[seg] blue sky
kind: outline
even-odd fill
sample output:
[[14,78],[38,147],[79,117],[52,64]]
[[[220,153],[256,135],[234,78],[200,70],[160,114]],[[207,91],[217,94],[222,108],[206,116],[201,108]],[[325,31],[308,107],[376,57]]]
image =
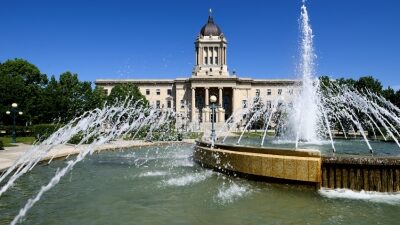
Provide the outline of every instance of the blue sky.
[[[197,1],[191,0],[101,1],[42,1],[2,0],[0,10],[0,19],[2,23],[0,31],[0,61],[16,57],[26,59],[39,67],[43,73],[57,76],[61,73],[68,70],[79,74],[80,79],[93,81],[97,78],[165,78],[190,77],[194,62],[194,41],[200,29],[206,23],[209,8],[213,9],[215,22],[221,27],[228,40],[228,67],[242,77],[263,78],[294,78],[298,54],[298,22],[301,0],[209,0]],[[390,85],[400,89],[400,0],[308,0],[307,4],[315,37],[315,48],[318,56],[316,71],[318,75],[328,75],[334,78],[341,77],[357,78],[366,75],[372,75],[380,79],[385,86]]]

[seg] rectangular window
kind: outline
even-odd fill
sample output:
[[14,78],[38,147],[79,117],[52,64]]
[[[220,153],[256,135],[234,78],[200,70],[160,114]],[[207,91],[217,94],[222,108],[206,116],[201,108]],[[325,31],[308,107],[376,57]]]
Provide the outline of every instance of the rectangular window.
[[106,95],[108,95],[108,89],[103,89],[103,93]]
[[213,57],[210,57],[210,64],[213,64]]
[[259,97],[260,95],[260,89],[256,89],[256,97]]
[[267,108],[270,109],[272,108],[272,104],[271,101],[267,101]]
[[157,100],[156,103],[156,108],[160,108],[160,100]]
[[167,108],[172,108],[172,104],[171,100],[168,100],[167,103]]
[[204,64],[208,64],[208,58],[206,57],[204,57]]
[[242,102],[242,106],[243,108],[247,108],[247,100],[243,100]]
[[146,89],[146,95],[150,95],[150,89]]
[[294,92],[293,89],[290,89],[289,92],[290,95],[293,95]]
[[160,89],[156,89],[156,94],[159,95],[160,95]]
[[282,95],[282,89],[278,89],[278,95]]
[[271,89],[267,89],[267,95],[271,95]]
[[184,109],[185,107],[185,101],[183,100],[180,101],[181,107],[181,109]]
[[172,89],[167,89],[167,94],[171,96],[172,94]]
[[218,64],[218,57],[215,57],[215,64]]

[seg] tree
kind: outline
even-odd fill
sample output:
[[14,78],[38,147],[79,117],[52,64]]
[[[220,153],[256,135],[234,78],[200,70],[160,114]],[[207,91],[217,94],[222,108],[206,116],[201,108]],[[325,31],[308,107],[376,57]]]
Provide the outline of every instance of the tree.
[[360,91],[367,90],[369,90],[377,94],[382,94],[383,87],[380,81],[376,79],[371,76],[368,76],[364,77],[360,77],[358,81],[356,81],[354,86]]
[[96,87],[91,94],[89,98],[88,107],[89,109],[102,108],[107,100],[107,96],[103,88]]
[[140,101],[142,103],[138,105],[148,105],[148,102],[146,98],[141,93],[139,89],[136,85],[129,83],[127,84],[117,84],[112,90],[109,96],[108,97],[108,101],[111,105],[112,104],[117,101],[123,101],[128,98],[129,99],[136,102],[136,101]]
[[393,103],[394,104],[398,107],[400,108],[400,91],[399,89],[396,93],[396,95],[395,99]]
[[52,75],[47,85],[43,90],[41,97],[41,105],[42,111],[36,113],[40,114],[38,115],[40,123],[52,123],[53,121],[61,116],[59,112],[61,107],[60,101],[60,97],[62,94],[59,87],[59,84],[54,75]]
[[81,114],[86,111],[92,109],[88,106],[90,106],[90,97],[92,93],[91,83],[86,81],[80,82],[77,74],[73,74],[70,72],[66,72],[60,75],[59,88],[58,92],[60,93],[59,100],[59,116],[64,120],[69,120]]
[[349,78],[350,79],[340,78],[335,81],[338,85],[345,85],[350,87],[354,87],[357,81],[354,81],[356,80]]
[[4,123],[8,124],[11,123],[11,118],[5,115],[5,111],[9,110],[11,103],[18,103],[18,109],[24,112],[24,115],[18,117],[17,123],[21,123],[21,119],[28,121],[34,120],[36,112],[41,110],[38,106],[40,101],[39,98],[41,90],[47,83],[47,76],[41,73],[37,67],[23,59],[16,59],[12,60],[8,60],[4,63],[0,64],[0,123]]
[[397,100],[396,97],[396,92],[389,86],[388,88],[382,91],[382,96],[394,104],[395,104]]
[[22,79],[26,85],[32,84],[36,84],[42,86],[46,84],[47,82],[47,77],[45,74],[41,74],[39,69],[34,65],[25,60],[16,58],[16,59],[12,60],[8,60],[4,63],[0,65],[0,75],[5,75],[13,77],[18,77],[22,78]]

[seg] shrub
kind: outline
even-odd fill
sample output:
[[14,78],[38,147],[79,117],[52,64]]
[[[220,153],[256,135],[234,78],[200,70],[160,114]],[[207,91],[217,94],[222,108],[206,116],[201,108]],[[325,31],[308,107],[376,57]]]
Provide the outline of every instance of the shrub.
[[[24,136],[28,134],[29,134],[29,127],[23,126],[16,126],[15,128],[17,136]],[[0,131],[5,131],[5,133],[1,133],[0,135],[3,136],[7,135],[11,135],[13,130],[13,126],[12,125],[8,125],[6,126],[2,125],[1,127],[0,125]]]
[[38,139],[44,139],[48,138],[48,137],[62,126],[63,125],[55,124],[37,124],[39,125],[34,125],[31,127],[31,131],[34,136]]
[[[79,132],[79,133],[73,136],[68,142],[68,143],[72,144],[76,144],[75,145],[80,143],[84,137],[84,134],[81,132]],[[82,143],[84,144],[90,144],[98,138],[98,135],[93,135],[95,136],[92,136],[87,140]]]
[[3,150],[4,149],[4,145],[1,139],[0,142],[0,150]]

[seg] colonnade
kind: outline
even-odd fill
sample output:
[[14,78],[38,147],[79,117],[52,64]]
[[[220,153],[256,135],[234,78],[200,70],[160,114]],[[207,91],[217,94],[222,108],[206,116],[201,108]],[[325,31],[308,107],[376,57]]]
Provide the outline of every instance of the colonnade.
[[221,65],[226,65],[226,47],[196,47],[196,64],[199,65],[218,65],[223,66]]
[[[202,116],[202,122],[211,122],[211,112],[209,98],[210,96],[209,91],[210,87],[204,87],[205,90],[204,93],[205,104],[203,109],[197,109],[195,104],[196,100],[195,95],[196,97],[196,88],[192,86],[192,92],[191,94],[192,98],[191,111],[192,121],[194,121],[198,118],[198,113],[202,113],[201,118]],[[216,104],[216,122],[225,122],[225,111],[223,107],[223,87],[218,87],[218,96],[216,96],[218,101],[214,104]]]

